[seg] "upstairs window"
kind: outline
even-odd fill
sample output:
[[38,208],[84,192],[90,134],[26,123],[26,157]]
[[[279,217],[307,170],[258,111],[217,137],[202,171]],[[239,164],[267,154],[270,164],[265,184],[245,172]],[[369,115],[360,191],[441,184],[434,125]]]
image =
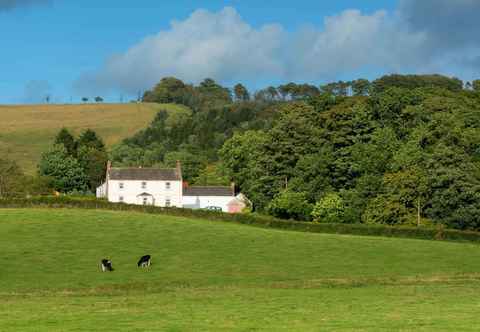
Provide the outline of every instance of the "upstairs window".
[[171,183],[170,182],[166,182],[165,187],[168,191],[171,187]]
[[141,184],[141,188],[144,189],[148,188],[147,187],[147,182],[142,182]]
[[124,189],[124,184],[125,183],[121,182],[119,184],[119,189]]

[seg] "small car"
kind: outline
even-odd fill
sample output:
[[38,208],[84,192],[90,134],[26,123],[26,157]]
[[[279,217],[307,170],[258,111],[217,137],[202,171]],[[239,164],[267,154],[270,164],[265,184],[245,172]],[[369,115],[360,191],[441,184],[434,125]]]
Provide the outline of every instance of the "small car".
[[222,212],[220,211],[222,211],[222,208],[217,206],[207,206],[206,205],[205,210],[216,211]]

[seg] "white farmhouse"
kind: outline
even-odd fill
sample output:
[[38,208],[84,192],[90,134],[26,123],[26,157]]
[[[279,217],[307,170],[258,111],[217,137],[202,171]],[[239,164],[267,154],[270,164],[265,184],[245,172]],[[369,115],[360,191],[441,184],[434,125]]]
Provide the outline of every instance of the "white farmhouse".
[[104,194],[97,196],[107,197],[109,202],[119,202],[131,204],[182,207],[182,177],[180,165],[178,163],[176,168],[172,169],[138,168],[114,168],[108,167],[105,184],[102,187]]
[[181,165],[177,162],[176,168],[168,169],[146,168],[112,168],[110,162],[107,167],[106,182],[97,188],[97,197],[102,198],[106,198],[111,202],[144,205],[152,205],[164,207],[180,207],[196,209],[210,209],[221,210],[224,212],[236,213],[240,212],[250,203],[246,197],[242,194],[236,194],[234,185],[230,186],[189,186],[183,182],[182,176]]

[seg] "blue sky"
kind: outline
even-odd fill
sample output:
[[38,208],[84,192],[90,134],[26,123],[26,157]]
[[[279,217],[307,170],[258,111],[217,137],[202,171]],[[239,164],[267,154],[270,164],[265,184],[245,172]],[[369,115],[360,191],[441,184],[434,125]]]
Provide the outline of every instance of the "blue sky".
[[38,102],[48,93],[54,102],[76,102],[82,96],[102,95],[115,102],[120,95],[131,96],[151,86],[163,76],[170,75],[195,83],[208,76],[230,86],[241,80],[252,89],[287,81],[309,82],[319,84],[325,81],[363,77],[374,78],[381,74],[395,72],[438,72],[468,80],[480,77],[480,24],[473,13],[480,13],[480,0],[427,0],[371,1],[348,0],[326,1],[310,0],[278,1],[199,1],[179,0],[175,1],[73,0],[0,0],[0,33],[2,44],[0,51],[0,103]]

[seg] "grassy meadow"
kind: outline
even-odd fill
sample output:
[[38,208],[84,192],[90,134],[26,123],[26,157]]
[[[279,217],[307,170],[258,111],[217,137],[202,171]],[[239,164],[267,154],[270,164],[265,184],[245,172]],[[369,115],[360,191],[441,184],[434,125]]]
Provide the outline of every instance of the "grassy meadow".
[[[0,331],[311,331],[478,331],[480,327],[480,302],[477,295],[480,290],[480,246],[476,244],[386,238],[315,234],[258,228],[222,222],[128,212],[68,209],[0,209]],[[152,255],[152,266],[148,271],[136,268],[137,258],[147,253]],[[104,257],[111,258],[115,271],[111,273],[100,273],[98,263]]]
[[167,104],[129,103],[127,104],[89,104],[67,105],[11,105],[0,106],[0,155],[16,161],[26,172],[31,174],[35,172],[41,153],[48,149],[53,142],[55,136],[62,127],[66,127],[76,135],[88,128],[95,130],[108,146],[119,142],[124,138],[131,136],[137,131],[146,127],[153,119],[156,113],[161,109],[174,110],[181,106]]

